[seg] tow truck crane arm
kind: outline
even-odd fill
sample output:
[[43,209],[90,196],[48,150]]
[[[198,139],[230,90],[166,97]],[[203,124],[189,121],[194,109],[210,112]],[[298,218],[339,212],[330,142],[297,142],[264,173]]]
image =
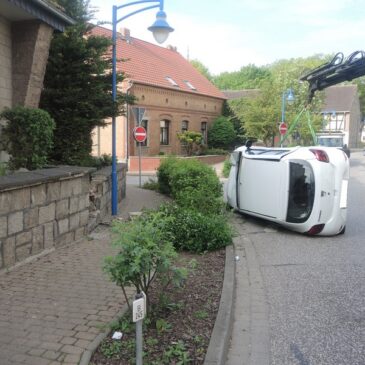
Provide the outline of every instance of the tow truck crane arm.
[[331,61],[322,65],[301,77],[300,81],[307,81],[309,84],[308,105],[310,103],[314,95],[317,90],[322,90],[330,86],[338,84],[345,81],[350,81],[361,76],[365,75],[365,51],[355,51],[344,60],[344,56],[342,52],[337,53]]

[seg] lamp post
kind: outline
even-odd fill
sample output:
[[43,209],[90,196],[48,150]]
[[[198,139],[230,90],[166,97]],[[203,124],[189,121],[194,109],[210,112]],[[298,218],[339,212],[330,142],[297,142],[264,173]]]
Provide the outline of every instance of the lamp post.
[[[281,124],[282,126],[285,122],[285,109],[286,101],[289,105],[293,104],[293,103],[295,99],[294,94],[292,88],[285,90],[282,95],[282,100],[281,119]],[[280,144],[282,148],[283,135],[281,135],[281,139]]]
[[[141,0],[139,1],[135,1],[119,6],[113,6],[112,21],[113,32],[112,33],[112,95],[113,105],[115,105],[117,97],[117,77],[116,64],[117,60],[116,53],[117,31],[116,28],[118,23],[138,13],[155,8],[160,8],[156,15],[156,20],[148,29],[153,33],[155,40],[159,43],[163,43],[174,29],[169,26],[166,20],[166,15],[163,9],[164,0]],[[118,191],[117,184],[116,157],[116,117],[113,113],[112,120],[112,215],[117,215],[118,206],[118,199],[117,195]],[[118,10],[133,5],[144,4],[147,3],[151,3],[153,4],[134,11],[118,19],[117,14]]]

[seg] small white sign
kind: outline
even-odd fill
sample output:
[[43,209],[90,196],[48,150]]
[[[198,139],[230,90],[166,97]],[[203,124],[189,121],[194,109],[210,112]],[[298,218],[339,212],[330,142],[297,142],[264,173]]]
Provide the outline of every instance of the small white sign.
[[144,319],[145,315],[145,299],[143,298],[139,298],[141,299],[134,300],[133,303],[133,322],[136,322],[141,320]]

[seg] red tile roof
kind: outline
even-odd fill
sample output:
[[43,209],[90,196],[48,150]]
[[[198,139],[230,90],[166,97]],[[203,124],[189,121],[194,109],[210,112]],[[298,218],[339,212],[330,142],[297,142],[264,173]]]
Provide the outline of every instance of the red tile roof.
[[[227,99],[227,97],[199,72],[182,56],[175,50],[158,46],[130,36],[128,43],[118,32],[117,49],[117,59],[127,59],[128,61],[118,63],[117,69],[123,71],[129,79],[135,82],[202,95],[223,99]],[[101,36],[112,37],[112,31],[96,25],[92,30],[92,34]],[[165,77],[169,77],[179,85],[174,87]],[[192,85],[197,90],[192,90],[186,83],[186,81]]]

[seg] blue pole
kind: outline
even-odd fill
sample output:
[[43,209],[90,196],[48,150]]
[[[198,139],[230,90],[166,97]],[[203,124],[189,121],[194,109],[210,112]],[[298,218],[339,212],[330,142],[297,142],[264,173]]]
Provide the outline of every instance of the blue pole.
[[[281,123],[284,123],[285,121],[285,103],[286,91],[284,91],[282,95],[282,108],[281,112],[282,110],[281,117]],[[283,135],[281,135],[280,138],[280,147],[282,147],[283,139]]]
[[[118,186],[116,166],[116,121],[115,110],[113,110],[112,123],[112,215],[117,215],[118,209]],[[113,6],[113,12],[112,25],[113,23],[112,46],[112,91],[113,107],[115,107],[116,103],[117,78],[116,75],[116,36],[117,14],[117,6]]]

